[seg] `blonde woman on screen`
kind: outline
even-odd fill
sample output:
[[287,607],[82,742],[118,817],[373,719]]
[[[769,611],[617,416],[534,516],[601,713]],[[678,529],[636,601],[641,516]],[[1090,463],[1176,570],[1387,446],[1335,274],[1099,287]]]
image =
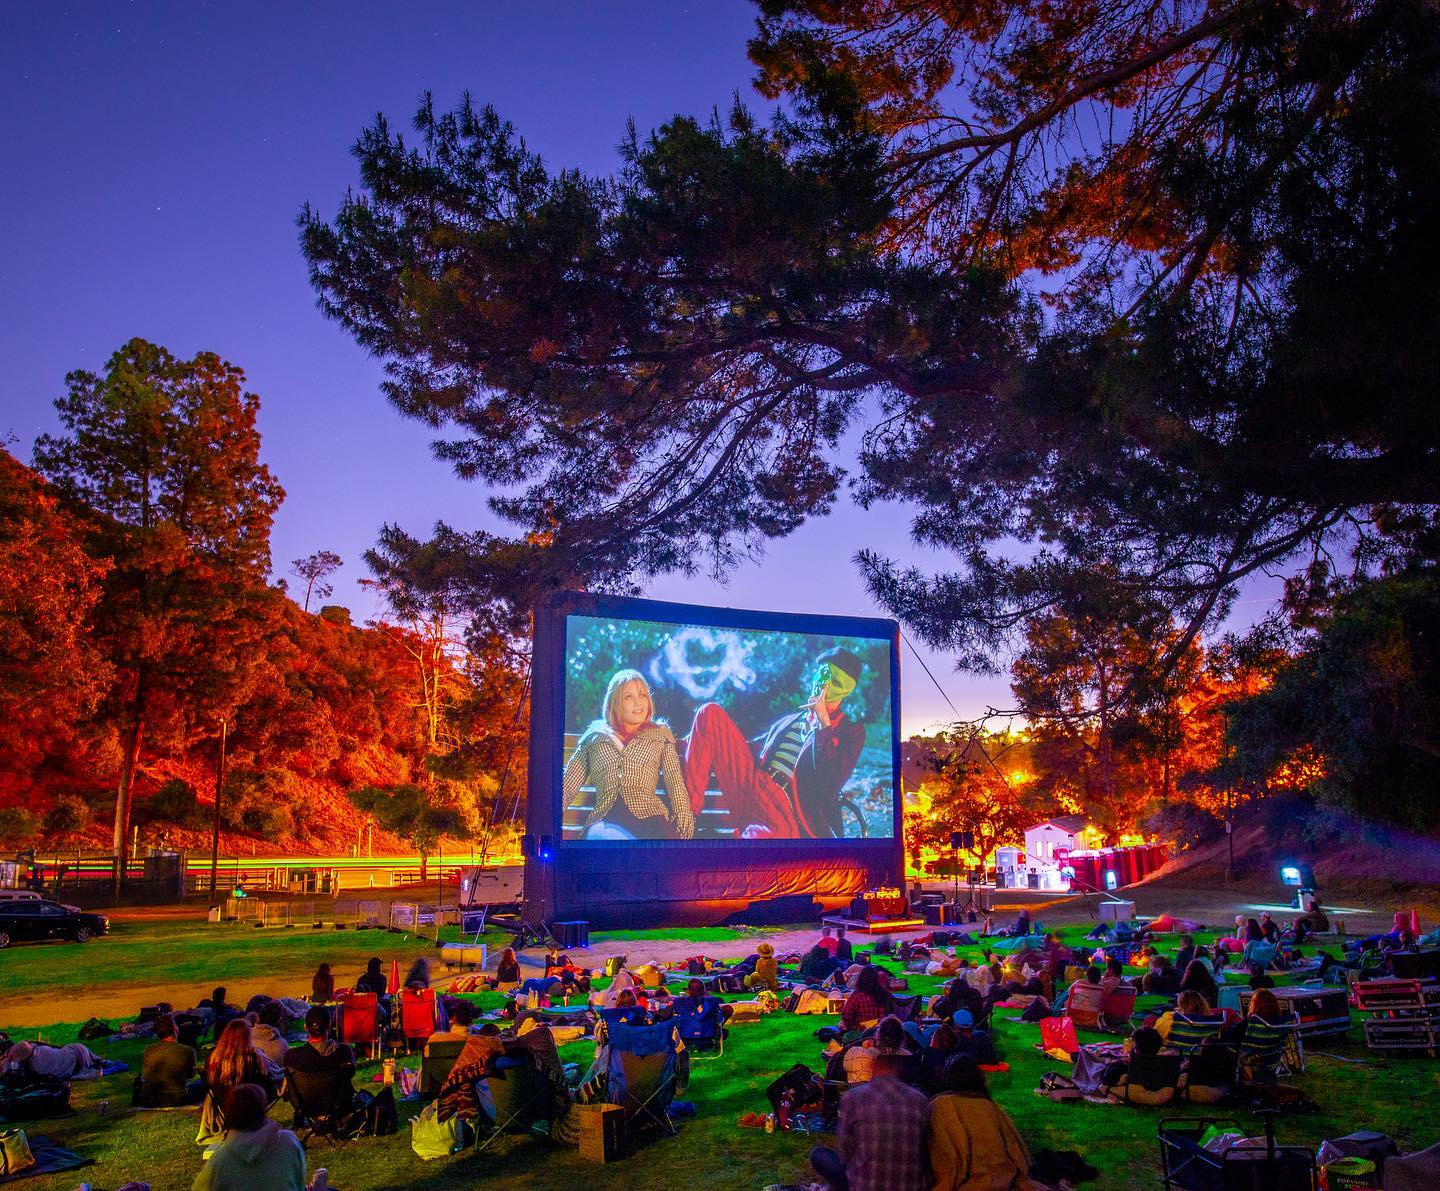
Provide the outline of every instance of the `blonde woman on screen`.
[[595,801],[581,828],[584,839],[693,839],[695,832],[695,821],[674,736],[669,727],[653,720],[653,701],[648,683],[638,671],[627,669],[615,673],[607,685],[601,716],[587,727],[565,769],[563,779],[563,807],[568,808],[577,800],[584,785],[594,786]]

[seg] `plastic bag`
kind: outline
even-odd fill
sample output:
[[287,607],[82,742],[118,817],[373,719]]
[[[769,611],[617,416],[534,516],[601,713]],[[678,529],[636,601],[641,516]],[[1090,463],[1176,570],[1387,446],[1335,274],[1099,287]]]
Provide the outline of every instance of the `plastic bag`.
[[1069,1017],[1051,1018],[1044,1018],[1040,1023],[1041,1037],[1041,1048],[1046,1051],[1058,1049],[1073,1057],[1080,1050],[1073,1020]]
[[444,1157],[464,1149],[468,1142],[464,1123],[456,1116],[442,1122],[438,1120],[438,1103],[432,1103],[411,1121],[411,1146],[417,1156],[426,1161]]

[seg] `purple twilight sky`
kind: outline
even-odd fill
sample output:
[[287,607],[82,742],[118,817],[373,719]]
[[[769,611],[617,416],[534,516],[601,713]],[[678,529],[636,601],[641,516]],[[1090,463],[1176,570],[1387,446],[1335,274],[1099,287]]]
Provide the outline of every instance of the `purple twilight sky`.
[[[643,132],[676,113],[704,114],[739,91],[757,108],[745,46],[755,14],[743,0],[383,4],[367,0],[306,4],[12,0],[0,7],[0,109],[6,113],[0,212],[8,248],[0,259],[0,352],[8,363],[0,407],[0,435],[27,461],[35,436],[56,426],[52,405],[68,369],[97,368],[129,336],[143,336],[184,355],[211,349],[244,368],[261,401],[265,459],[288,491],[271,539],[276,572],[319,547],[345,558],[334,595],[362,620],[376,613],[374,597],[354,585],[366,573],[360,555],[386,520],[423,535],[438,517],[460,527],[493,526],[481,488],[458,480],[429,456],[427,429],[396,414],[378,391],[379,365],[317,311],[297,244],[295,216],[307,199],[329,216],[357,174],[349,147],[378,110],[405,127],[427,88],[446,109],[466,90],[510,119],[549,166],[609,172],[628,116]],[[717,587],[709,579],[662,578],[645,589],[654,598],[767,609],[878,616],[850,561],[859,546],[874,545],[930,566],[944,561],[907,545],[904,509],[861,512],[847,501]],[[963,716],[1009,701],[1005,680],[956,674],[947,659],[922,651]],[[906,732],[954,717],[907,648],[902,655]]]

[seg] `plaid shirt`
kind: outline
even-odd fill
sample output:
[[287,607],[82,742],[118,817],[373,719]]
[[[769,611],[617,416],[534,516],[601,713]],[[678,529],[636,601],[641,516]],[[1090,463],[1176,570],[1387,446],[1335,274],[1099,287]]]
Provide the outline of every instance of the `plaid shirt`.
[[929,1100],[924,1094],[892,1077],[872,1079],[847,1091],[841,1098],[838,1143],[850,1191],[929,1191],[931,1186],[928,1163]]
[[[673,824],[677,837],[690,840],[695,834],[695,821],[673,732],[666,726],[652,723],[642,726],[628,743],[624,745],[602,720],[587,729],[565,769],[563,780],[564,807],[575,801],[584,785],[593,785],[596,801],[583,826],[587,827],[604,818],[618,798],[637,820],[661,816]],[[662,781],[670,805],[656,792]]]

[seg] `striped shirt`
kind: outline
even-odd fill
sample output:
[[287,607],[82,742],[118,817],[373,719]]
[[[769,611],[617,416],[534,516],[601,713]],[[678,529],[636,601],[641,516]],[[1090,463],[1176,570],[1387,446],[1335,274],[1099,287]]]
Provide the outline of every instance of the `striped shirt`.
[[801,752],[814,731],[812,717],[805,715],[797,718],[783,733],[775,745],[766,766],[779,784],[786,785],[793,776]]

